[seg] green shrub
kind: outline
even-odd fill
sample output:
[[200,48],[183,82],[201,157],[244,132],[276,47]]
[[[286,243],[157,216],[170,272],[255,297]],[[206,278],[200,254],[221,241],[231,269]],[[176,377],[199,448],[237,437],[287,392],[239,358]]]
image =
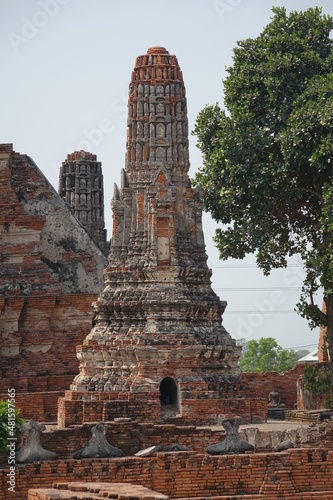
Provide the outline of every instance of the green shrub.
[[18,437],[19,427],[24,423],[23,419],[19,417],[20,410],[18,409],[15,410],[15,425],[16,426],[12,425],[13,408],[11,404],[7,401],[0,400],[0,455],[5,455],[8,450],[7,447],[10,438],[14,437]]

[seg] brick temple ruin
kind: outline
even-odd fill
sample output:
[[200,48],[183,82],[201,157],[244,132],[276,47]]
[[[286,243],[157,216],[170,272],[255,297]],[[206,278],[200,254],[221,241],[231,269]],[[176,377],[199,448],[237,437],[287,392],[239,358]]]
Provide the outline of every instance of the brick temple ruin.
[[[17,392],[17,404],[22,410],[26,419],[35,416],[45,420],[55,420],[57,399],[70,384],[78,370],[78,362],[74,350],[90,331],[93,315],[91,304],[103,287],[103,271],[107,259],[97,243],[80,223],[70,208],[53,188],[34,162],[26,155],[14,152],[11,144],[0,145],[0,245],[1,251],[0,294],[0,398],[6,399],[7,388],[15,388]],[[87,164],[88,160],[81,158],[82,164]]]
[[265,408],[261,401],[246,397],[240,388],[238,361],[240,350],[222,325],[222,316],[226,303],[221,301],[212,289],[202,228],[202,202],[199,189],[192,188],[188,174],[189,162],[187,106],[183,78],[177,59],[162,47],[154,47],[145,55],[137,58],[129,89],[126,154],[125,167],[122,171],[120,188],[115,184],[112,203],[113,217],[113,231],[108,266],[105,271],[105,288],[95,305],[95,325],[77,352],[80,363],[80,372],[59,404],[59,424],[65,426],[70,424],[113,419],[116,415],[159,421],[167,416],[178,416],[187,422],[216,420],[217,414],[240,413],[245,421],[261,421],[265,419]]
[[85,227],[106,256],[108,255],[109,247],[107,240],[107,232],[105,228],[104,209],[104,194],[103,177],[101,163],[97,161],[97,156],[88,152],[80,151],[68,155],[65,161],[61,164],[59,175],[59,194],[73,211],[76,217],[84,227]]
[[[292,431],[260,431],[255,424],[267,420],[267,403],[269,391],[276,390],[285,406],[284,415],[292,418],[297,400],[297,381],[304,369],[299,365],[281,376],[273,372],[240,374],[238,367],[239,349],[221,322],[226,304],[212,291],[201,220],[202,204],[199,190],[191,187],[189,173],[187,106],[183,78],[176,58],[161,47],[151,47],[146,54],[137,58],[129,89],[126,157],[120,188],[115,185],[112,203],[113,229],[110,252],[104,226],[104,200],[101,164],[91,152],[78,151],[68,155],[59,170],[59,193],[55,192],[38,168],[28,156],[13,152],[11,145],[0,145],[0,222],[1,274],[0,321],[2,338],[0,365],[1,397],[5,400],[7,388],[14,387],[17,392],[17,406],[22,408],[22,416],[53,424],[41,437],[42,446],[57,453],[59,459],[16,465],[16,493],[9,492],[7,486],[8,467],[0,468],[0,491],[4,500],[21,499],[36,500],[117,498],[196,499],[290,499],[333,499],[333,427],[330,422]],[[254,446],[254,451],[239,455],[211,456],[205,450],[225,438],[224,431],[211,425],[238,414],[253,427],[242,430],[242,438]],[[87,445],[93,425],[102,421],[108,424],[107,440],[124,452],[125,457],[73,459],[73,454]],[[153,453],[148,456],[133,456],[140,450],[153,446],[165,446],[175,442],[191,451]],[[290,439],[296,448],[273,454],[275,445]],[[297,416],[307,418],[306,411]]]

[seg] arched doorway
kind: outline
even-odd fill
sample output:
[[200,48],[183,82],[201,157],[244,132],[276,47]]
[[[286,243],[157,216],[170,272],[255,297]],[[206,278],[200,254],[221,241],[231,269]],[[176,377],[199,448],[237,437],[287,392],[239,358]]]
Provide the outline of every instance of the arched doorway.
[[177,406],[178,408],[178,388],[176,383],[173,378],[169,377],[166,377],[161,381],[160,386],[160,396],[161,406]]

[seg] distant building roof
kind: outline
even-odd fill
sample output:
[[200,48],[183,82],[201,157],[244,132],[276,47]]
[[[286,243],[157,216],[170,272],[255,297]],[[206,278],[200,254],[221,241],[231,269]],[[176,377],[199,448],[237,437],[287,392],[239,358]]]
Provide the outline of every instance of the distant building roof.
[[318,348],[316,348],[316,349],[298,360],[298,362],[299,364],[313,362],[318,362]]

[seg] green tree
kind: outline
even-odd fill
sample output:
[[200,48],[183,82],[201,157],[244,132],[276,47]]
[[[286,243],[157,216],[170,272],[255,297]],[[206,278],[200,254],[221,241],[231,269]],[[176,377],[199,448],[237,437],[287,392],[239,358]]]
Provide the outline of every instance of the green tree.
[[[228,75],[224,82],[225,110],[221,110],[218,105],[206,106],[198,115],[194,131],[198,138],[198,144],[203,156],[203,166],[196,176],[195,183],[201,187],[205,206],[215,220],[226,225],[216,231],[215,241],[222,259],[243,258],[250,253],[256,253],[257,263],[266,275],[274,268],[287,266],[287,256],[299,254],[303,260],[306,276],[298,309],[301,315],[308,318],[310,327],[326,325],[330,356],[333,364],[333,184],[332,173],[333,151],[332,119],[333,115],[333,58],[332,41],[329,35],[333,27],[332,17],[323,15],[320,8],[312,8],[304,12],[291,12],[288,16],[284,8],[274,8],[272,20],[257,38],[238,42],[234,52],[233,66],[227,69]],[[322,286],[327,313],[322,312],[321,304],[314,304],[314,294]],[[333,389],[333,368],[331,382]]]
[[[0,400],[0,456],[5,454],[8,450],[7,446],[9,441],[8,440],[9,437],[13,437],[12,434],[12,428],[7,425],[13,413],[9,411],[9,405],[7,401]],[[17,436],[19,427],[24,423],[23,419],[19,417],[20,410],[15,410],[15,436]]]
[[250,340],[247,344],[247,348],[239,364],[243,372],[252,372],[275,371],[279,373],[282,373],[294,367],[297,361],[296,354],[293,350],[287,350],[278,345],[275,339],[271,337],[266,338],[260,338],[259,341],[255,340]]

